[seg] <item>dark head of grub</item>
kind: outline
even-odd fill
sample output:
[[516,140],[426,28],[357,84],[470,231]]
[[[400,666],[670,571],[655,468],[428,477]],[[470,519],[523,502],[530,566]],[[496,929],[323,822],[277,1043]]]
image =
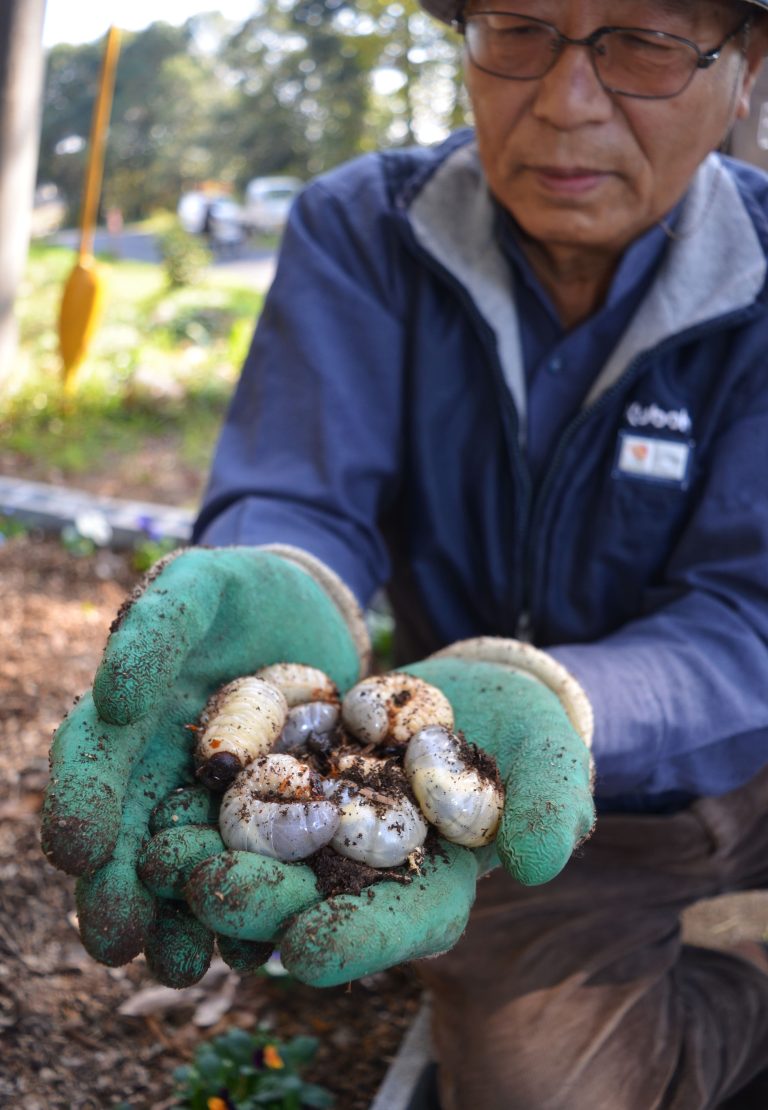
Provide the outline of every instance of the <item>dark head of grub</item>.
[[235,755],[228,752],[219,752],[212,756],[198,767],[196,773],[197,778],[210,790],[216,792],[221,792],[227,789],[242,769],[241,760]]

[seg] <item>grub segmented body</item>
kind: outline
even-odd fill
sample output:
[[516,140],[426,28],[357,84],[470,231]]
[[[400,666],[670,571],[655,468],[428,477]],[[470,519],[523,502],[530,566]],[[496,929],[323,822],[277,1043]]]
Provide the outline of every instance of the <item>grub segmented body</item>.
[[211,790],[224,790],[248,763],[271,750],[281,732],[288,713],[288,705],[284,694],[274,685],[255,675],[238,678],[222,687],[209,701],[200,718],[195,756],[198,778]]
[[453,712],[449,701],[440,690],[421,679],[404,673],[390,673],[367,678],[355,685],[345,696],[342,703],[342,719],[344,724],[359,741],[386,749],[402,749],[416,732],[430,725],[441,725],[449,729],[454,725]]
[[223,797],[219,819],[220,831],[225,844],[231,849],[252,852],[289,862],[300,860],[310,856],[330,841],[340,823],[340,807],[336,801],[325,797],[318,777],[311,769],[289,754],[279,753],[260,757],[249,764],[238,776]]
[[[340,806],[340,823],[330,842],[331,846],[338,854],[376,868],[391,868],[402,864],[423,845],[428,831],[427,824],[417,806],[407,797],[405,776],[394,790],[376,785],[376,773],[382,761],[357,755],[342,755],[337,762],[338,781],[325,780],[324,787]],[[397,777],[390,768],[390,777]]]
[[404,758],[404,770],[421,810],[427,818],[446,839],[466,847],[475,848],[489,843],[495,838],[504,805],[504,791],[489,757],[473,761],[473,751],[463,739],[446,728],[432,726],[423,729],[410,739]]
[[264,667],[256,672],[256,676],[281,690],[289,708],[317,702],[338,706],[341,700],[338,688],[328,675],[319,669],[305,664],[281,662]]
[[327,749],[331,747],[340,719],[339,705],[328,702],[316,701],[297,705],[289,709],[285,723],[274,750],[289,752],[305,745],[310,741],[314,741],[316,746]]

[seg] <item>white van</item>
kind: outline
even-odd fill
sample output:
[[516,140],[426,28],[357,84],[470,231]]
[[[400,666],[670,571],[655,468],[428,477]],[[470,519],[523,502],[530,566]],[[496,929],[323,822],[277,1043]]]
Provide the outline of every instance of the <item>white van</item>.
[[243,218],[248,230],[257,234],[279,234],[283,229],[292,203],[304,183],[298,178],[288,176],[257,177],[246,185]]

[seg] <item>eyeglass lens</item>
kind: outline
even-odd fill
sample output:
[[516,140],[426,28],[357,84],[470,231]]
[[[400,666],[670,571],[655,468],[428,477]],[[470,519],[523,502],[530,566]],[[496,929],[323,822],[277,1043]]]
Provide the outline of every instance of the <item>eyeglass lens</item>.
[[[650,30],[621,28],[603,31],[590,46],[592,60],[601,83],[611,91],[628,95],[660,97],[673,96],[682,91],[691,79],[698,65],[699,55],[695,48],[674,36]],[[541,78],[553,67],[564,45],[559,32],[551,25],[505,13],[489,13],[470,16],[466,24],[467,47],[473,62],[479,67],[497,75],[520,80]]]

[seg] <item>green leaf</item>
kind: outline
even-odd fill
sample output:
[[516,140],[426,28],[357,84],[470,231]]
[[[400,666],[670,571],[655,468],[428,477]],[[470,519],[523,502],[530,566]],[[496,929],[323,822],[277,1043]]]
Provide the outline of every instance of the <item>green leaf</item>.
[[301,1099],[303,1106],[321,1109],[332,1107],[335,1103],[335,1097],[331,1092],[324,1088],[317,1085],[304,1083],[301,1092]]
[[307,1064],[313,1060],[316,1054],[319,1042],[315,1036],[299,1035],[280,1048],[281,1055],[287,1065],[296,1068]]

